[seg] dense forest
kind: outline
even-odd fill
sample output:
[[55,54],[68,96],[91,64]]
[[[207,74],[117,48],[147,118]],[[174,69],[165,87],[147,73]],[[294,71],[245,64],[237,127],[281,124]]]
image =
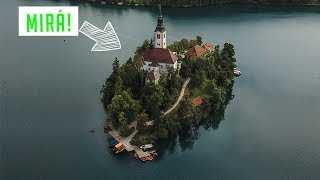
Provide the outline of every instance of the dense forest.
[[[103,96],[102,101],[105,106],[108,115],[106,121],[119,131],[121,136],[128,136],[135,130],[129,126],[130,122],[137,121],[137,128],[139,132],[132,141],[133,144],[141,145],[154,142],[160,139],[165,139],[182,132],[187,132],[193,127],[205,122],[208,117],[213,114],[217,114],[224,110],[230,99],[229,97],[233,84],[233,70],[236,66],[235,51],[233,45],[228,43],[224,44],[223,48],[217,45],[212,52],[208,52],[204,57],[181,57],[177,60],[182,63],[180,71],[169,70],[167,74],[162,74],[158,83],[146,83],[145,79],[147,72],[143,70],[140,58],[143,51],[150,46],[150,42],[146,39],[142,46],[138,47],[133,58],[129,58],[125,64],[121,65],[116,57],[113,64],[113,72],[107,79],[101,90]],[[182,52],[196,45],[202,45],[202,38],[198,36],[193,40],[183,39],[172,44],[168,48],[173,51]],[[177,100],[183,84],[189,77],[191,80],[187,87],[186,92],[183,98],[176,109],[168,114],[164,114]],[[192,101],[197,97],[202,97],[203,103],[197,107],[192,106]],[[152,126],[145,125],[150,121],[155,121]]]
[[[320,4],[320,0],[162,0],[161,2],[162,6],[167,7],[181,7],[202,6],[215,5],[232,4],[236,3],[251,4],[267,4],[288,5],[313,5]],[[161,1],[157,0],[81,0],[95,3],[128,5],[135,6],[135,5],[152,6],[156,6]]]

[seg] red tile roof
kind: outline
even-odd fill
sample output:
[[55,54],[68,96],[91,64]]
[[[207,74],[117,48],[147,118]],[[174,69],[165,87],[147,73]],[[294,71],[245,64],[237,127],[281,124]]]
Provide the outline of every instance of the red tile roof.
[[205,43],[202,47],[209,51],[213,50],[213,45],[211,43],[207,42],[208,43]]
[[206,49],[198,45],[195,46],[189,49],[185,55],[189,57],[201,57],[206,53]]
[[172,53],[169,49],[157,48],[153,48],[151,49],[147,49],[143,52],[142,56],[142,60],[145,61],[154,62],[170,64],[174,64],[178,59],[178,57]]
[[192,100],[192,106],[195,107],[201,104],[202,104],[203,101],[202,100],[200,96]]
[[147,74],[147,78],[150,80],[154,80],[159,78],[160,76],[161,75],[157,72],[153,70],[151,71]]

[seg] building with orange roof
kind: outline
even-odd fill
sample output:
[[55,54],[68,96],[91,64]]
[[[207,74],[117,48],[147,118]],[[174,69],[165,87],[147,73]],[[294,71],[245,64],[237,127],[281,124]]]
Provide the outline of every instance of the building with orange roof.
[[153,83],[158,84],[159,78],[160,80],[160,75],[158,71],[153,70],[151,71],[147,74],[146,81],[148,83],[152,82]]
[[204,47],[197,45],[193,47],[188,50],[185,54],[185,56],[190,57],[197,57],[199,58],[204,56],[204,55],[207,51]]
[[211,43],[207,42],[203,45],[201,46],[206,49],[208,51],[213,51],[213,45]]
[[201,97],[199,96],[197,97],[191,101],[193,107],[196,107],[202,104],[203,101]]

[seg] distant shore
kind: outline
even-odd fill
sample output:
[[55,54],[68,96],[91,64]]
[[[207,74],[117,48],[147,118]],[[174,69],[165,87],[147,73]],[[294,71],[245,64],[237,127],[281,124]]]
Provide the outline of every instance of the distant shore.
[[[288,6],[320,6],[320,3],[293,3],[268,3],[258,2],[247,1],[243,2],[235,2],[216,4],[204,4],[196,5],[192,4],[174,5],[162,5],[163,7],[168,8],[185,8],[200,7],[204,7],[217,6],[234,4],[243,5],[257,5],[276,6],[281,6],[279,7]],[[119,6],[138,7],[155,7],[158,5],[154,4],[148,4],[134,3],[133,1],[129,2],[111,2],[99,0],[82,0],[82,2],[86,2],[91,4],[100,5],[108,5]]]

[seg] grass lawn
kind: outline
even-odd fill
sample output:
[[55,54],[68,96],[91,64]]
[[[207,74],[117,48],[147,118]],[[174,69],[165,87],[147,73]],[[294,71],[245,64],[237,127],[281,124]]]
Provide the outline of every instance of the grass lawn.
[[208,81],[205,81],[203,85],[201,87],[197,87],[192,89],[188,89],[189,94],[190,92],[190,97],[193,98],[195,98],[199,96],[203,98],[209,97],[208,90],[209,90],[208,87],[208,82],[210,81],[206,80]]

